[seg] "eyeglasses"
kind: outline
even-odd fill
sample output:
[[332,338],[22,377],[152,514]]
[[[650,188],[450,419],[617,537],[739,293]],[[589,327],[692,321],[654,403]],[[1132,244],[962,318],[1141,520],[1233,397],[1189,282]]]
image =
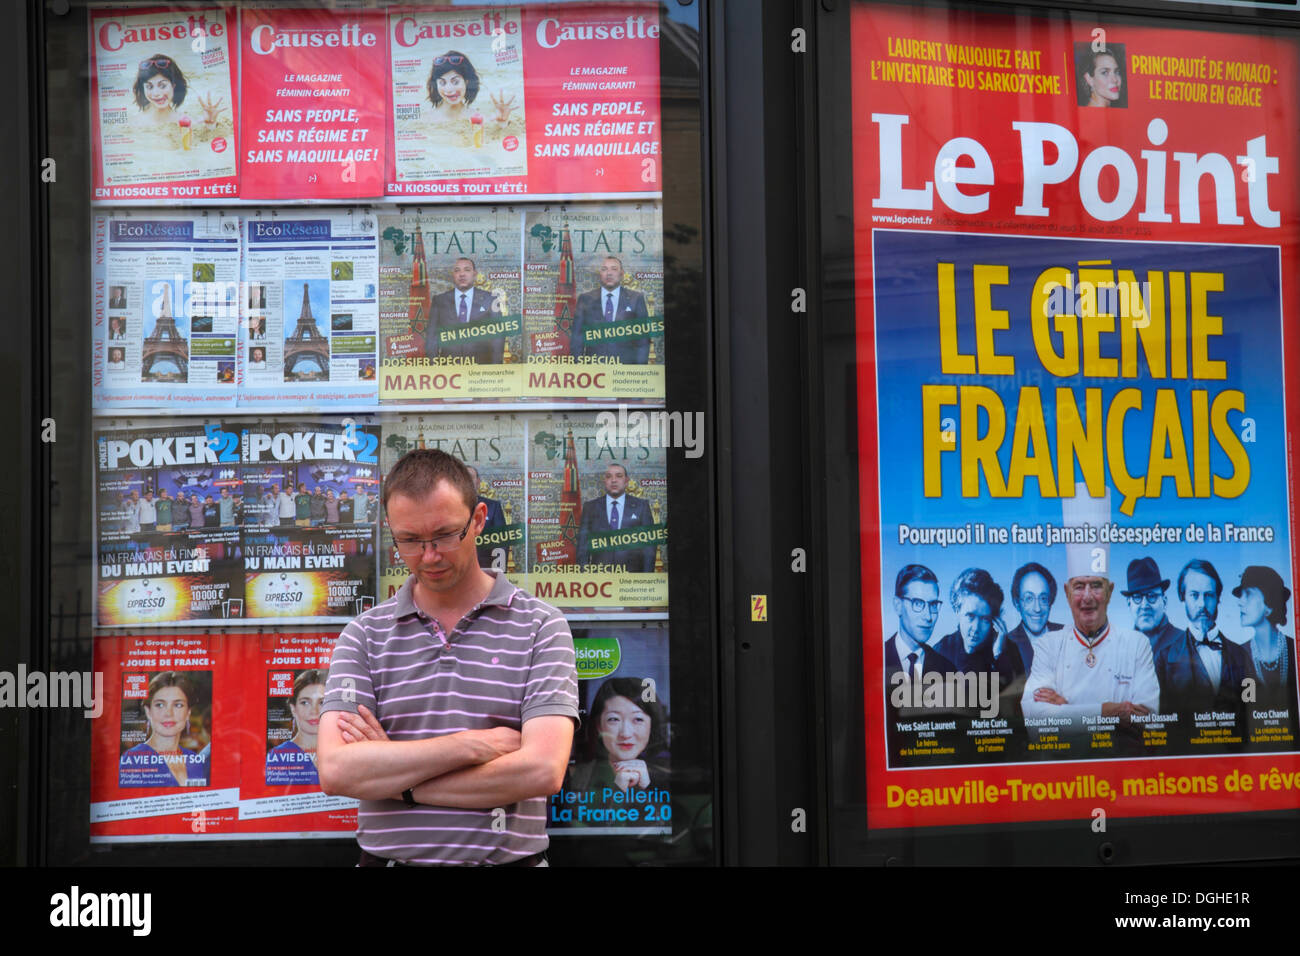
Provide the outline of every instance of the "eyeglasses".
[[1144,593],[1131,595],[1128,599],[1135,604],[1145,604],[1151,606],[1155,606],[1160,603],[1164,596],[1164,592],[1160,590],[1153,590]]
[[903,598],[910,606],[914,613],[920,614],[928,609],[932,613],[938,613],[941,607],[943,602],[939,600],[926,601],[918,598]]
[[448,553],[457,549],[466,537],[474,516],[472,512],[464,528],[458,533],[453,533],[430,539],[412,538],[395,538],[394,542],[399,552],[406,554],[422,554],[427,546],[432,546],[434,550],[440,553]]
[[450,54],[437,56],[432,61],[434,66],[440,66],[446,64],[456,66],[461,65],[465,59],[463,55]]
[[172,66],[172,60],[165,57],[157,57],[155,58],[147,59],[140,62],[139,67],[140,70],[146,70],[154,67],[165,70]]
[[1030,593],[1023,593],[1020,598],[1020,603],[1027,608],[1034,609],[1049,609],[1052,603],[1047,594],[1041,596]]

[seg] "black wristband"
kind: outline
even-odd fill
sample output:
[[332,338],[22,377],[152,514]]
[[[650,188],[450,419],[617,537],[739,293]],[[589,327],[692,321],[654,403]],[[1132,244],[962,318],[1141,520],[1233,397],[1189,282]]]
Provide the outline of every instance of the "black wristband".
[[408,807],[416,807],[416,802],[414,799],[412,789],[408,788],[402,792],[402,798]]

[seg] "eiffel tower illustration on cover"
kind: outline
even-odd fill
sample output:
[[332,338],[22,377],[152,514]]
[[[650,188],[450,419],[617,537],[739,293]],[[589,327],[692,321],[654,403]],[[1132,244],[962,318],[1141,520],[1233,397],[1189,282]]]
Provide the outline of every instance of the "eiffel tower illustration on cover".
[[[304,281],[301,311],[297,325],[285,342],[284,371],[287,380],[329,380],[330,345],[329,339],[318,331],[310,305],[308,283]],[[295,368],[303,361],[314,362],[321,371],[318,373],[295,373]]]
[[[187,381],[188,365],[188,343],[176,326],[171,307],[171,284],[163,285],[163,299],[153,333],[143,341],[142,378],[155,381]],[[161,362],[172,362],[179,372],[152,373],[154,366]]]

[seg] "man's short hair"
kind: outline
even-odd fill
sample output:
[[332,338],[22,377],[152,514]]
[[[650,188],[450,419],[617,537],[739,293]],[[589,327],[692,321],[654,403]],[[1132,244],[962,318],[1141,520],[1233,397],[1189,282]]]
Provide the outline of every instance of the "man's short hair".
[[1058,593],[1056,580],[1049,570],[1037,562],[1030,562],[1023,565],[1014,573],[1011,588],[1013,603],[1018,605],[1020,600],[1020,589],[1024,577],[1031,573],[1039,573],[1047,583],[1049,592],[1049,604],[1054,603]]
[[454,456],[437,449],[417,449],[408,452],[393,466],[383,484],[382,503],[386,510],[391,497],[399,493],[418,501],[428,496],[441,481],[447,481],[459,492],[471,511],[477,506],[477,492],[467,466]]
[[616,256],[612,255],[607,255],[602,259],[602,263],[605,261],[612,260],[616,261],[620,265],[620,269],[623,269],[623,264],[620,258]]
[[1185,576],[1190,571],[1195,571],[1203,574],[1211,578],[1215,585],[1216,599],[1221,596],[1223,589],[1222,581],[1217,571],[1209,561],[1201,559],[1191,559],[1182,568],[1177,579],[1177,592],[1180,600],[1185,600]]
[[936,575],[927,567],[917,564],[910,564],[903,567],[899,572],[896,578],[895,596],[901,598],[904,594],[907,585],[913,581],[919,581],[933,583],[938,588],[938,580]]
[[606,469],[607,471],[609,467],[613,466],[621,468],[626,478],[629,474],[626,466],[619,462],[611,462],[607,465]]
[[477,273],[477,268],[474,260],[467,256],[458,256],[454,261],[453,265],[457,262],[462,261],[466,261],[470,262],[471,266]]

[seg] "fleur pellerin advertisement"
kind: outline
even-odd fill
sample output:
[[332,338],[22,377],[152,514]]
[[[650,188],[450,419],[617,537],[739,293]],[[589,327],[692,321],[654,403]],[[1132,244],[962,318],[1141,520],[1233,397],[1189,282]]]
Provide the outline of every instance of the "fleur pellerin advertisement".
[[575,629],[573,636],[578,677],[581,724],[561,791],[551,796],[546,828],[551,835],[587,836],[605,834],[642,835],[672,833],[671,741],[668,632],[666,627],[617,628],[597,627]]
[[957,14],[862,5],[853,9],[855,200],[863,585],[864,639],[868,825],[888,827],[1074,818],[1228,812],[1248,793],[1252,809],[1293,806],[1300,773],[1295,648],[1288,624],[1296,563],[1294,424],[1300,417],[1297,389],[1296,103],[1297,47],[1276,38],[1090,20]]
[[238,43],[234,34],[235,10],[214,6],[180,10],[160,8],[124,8],[93,10],[90,19],[91,43],[92,138],[95,199],[166,200],[235,198],[238,193],[237,177],[238,153],[236,136]]

